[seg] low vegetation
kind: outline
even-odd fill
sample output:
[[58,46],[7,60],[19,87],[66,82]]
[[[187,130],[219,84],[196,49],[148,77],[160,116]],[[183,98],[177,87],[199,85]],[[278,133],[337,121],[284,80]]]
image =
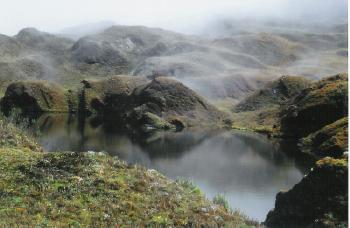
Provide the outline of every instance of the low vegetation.
[[0,133],[1,137],[0,150],[0,226],[19,226],[60,227],[64,226],[79,227],[90,226],[94,227],[109,226],[126,227],[133,226],[159,227],[176,226],[197,226],[202,225],[212,227],[220,226],[235,227],[244,227],[258,225],[237,212],[233,212],[219,202],[216,204],[206,199],[202,192],[188,181],[172,181],[155,171],[134,165],[129,165],[115,157],[102,153],[89,152],[85,153],[63,152],[45,153],[33,138],[1,118],[0,123]]

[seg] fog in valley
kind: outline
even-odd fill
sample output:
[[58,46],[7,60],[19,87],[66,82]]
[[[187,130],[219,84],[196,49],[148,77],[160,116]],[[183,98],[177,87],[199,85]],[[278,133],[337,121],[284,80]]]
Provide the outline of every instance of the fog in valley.
[[156,1],[98,1],[58,1],[50,2],[37,0],[24,2],[11,1],[5,2],[0,10],[3,19],[0,23],[0,46],[0,77],[2,85],[6,85],[6,81],[16,79],[45,79],[72,86],[87,77],[105,77],[109,75],[121,74],[155,76],[162,75],[176,78],[202,95],[211,99],[231,98],[238,100],[255,90],[268,81],[283,75],[299,75],[311,78],[319,78],[347,70],[347,0],[310,0],[304,1],[278,0],[269,0],[262,3],[256,0],[242,1],[178,1],[174,2]]

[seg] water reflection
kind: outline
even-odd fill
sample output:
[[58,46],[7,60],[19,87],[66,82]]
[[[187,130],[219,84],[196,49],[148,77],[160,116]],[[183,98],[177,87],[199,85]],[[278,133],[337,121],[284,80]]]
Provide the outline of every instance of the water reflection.
[[147,167],[155,169],[172,178],[184,177],[192,180],[211,198],[218,193],[224,194],[233,208],[238,208],[251,217],[263,221],[269,209],[274,207],[275,194],[282,189],[289,189],[302,178],[303,174],[296,166],[295,161],[281,151],[279,146],[272,143],[264,137],[258,135],[238,132],[195,130],[180,132],[160,132],[150,135],[140,135],[116,131],[112,133],[108,132],[104,127],[95,125],[88,122],[83,125],[76,118],[60,115],[55,116],[42,116],[36,123],[36,127],[40,129],[39,140],[47,151],[86,151],[90,150],[99,151],[106,151],[131,163],[137,163]]

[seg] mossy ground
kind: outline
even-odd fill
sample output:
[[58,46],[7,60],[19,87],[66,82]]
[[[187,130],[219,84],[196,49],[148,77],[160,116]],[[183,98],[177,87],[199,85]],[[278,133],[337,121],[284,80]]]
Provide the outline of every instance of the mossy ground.
[[63,152],[55,152],[51,153],[41,152],[41,149],[30,136],[26,136],[23,132],[12,125],[0,119],[2,141],[0,148],[0,227],[113,227],[141,227],[186,226],[190,227],[204,225],[211,227],[223,226],[232,227],[245,227],[249,225],[257,225],[238,212],[233,212],[224,206],[208,201],[200,190],[187,181],[173,181],[165,177],[154,170],[148,170],[140,166],[130,165],[116,158],[103,153],[89,152],[85,153]]
[[258,110],[235,113],[232,114],[233,121],[232,126],[233,129],[242,130],[247,130],[262,133],[270,134],[277,133],[279,129],[279,124],[278,107],[274,106],[271,106],[266,108]]

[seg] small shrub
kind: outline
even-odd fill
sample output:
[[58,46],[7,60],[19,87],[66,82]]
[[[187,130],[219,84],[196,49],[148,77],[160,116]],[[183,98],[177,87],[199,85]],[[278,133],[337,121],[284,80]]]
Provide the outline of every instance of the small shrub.
[[217,195],[213,198],[213,203],[219,205],[223,207],[228,211],[230,211],[230,209],[229,204],[227,200],[223,195],[219,194]]

